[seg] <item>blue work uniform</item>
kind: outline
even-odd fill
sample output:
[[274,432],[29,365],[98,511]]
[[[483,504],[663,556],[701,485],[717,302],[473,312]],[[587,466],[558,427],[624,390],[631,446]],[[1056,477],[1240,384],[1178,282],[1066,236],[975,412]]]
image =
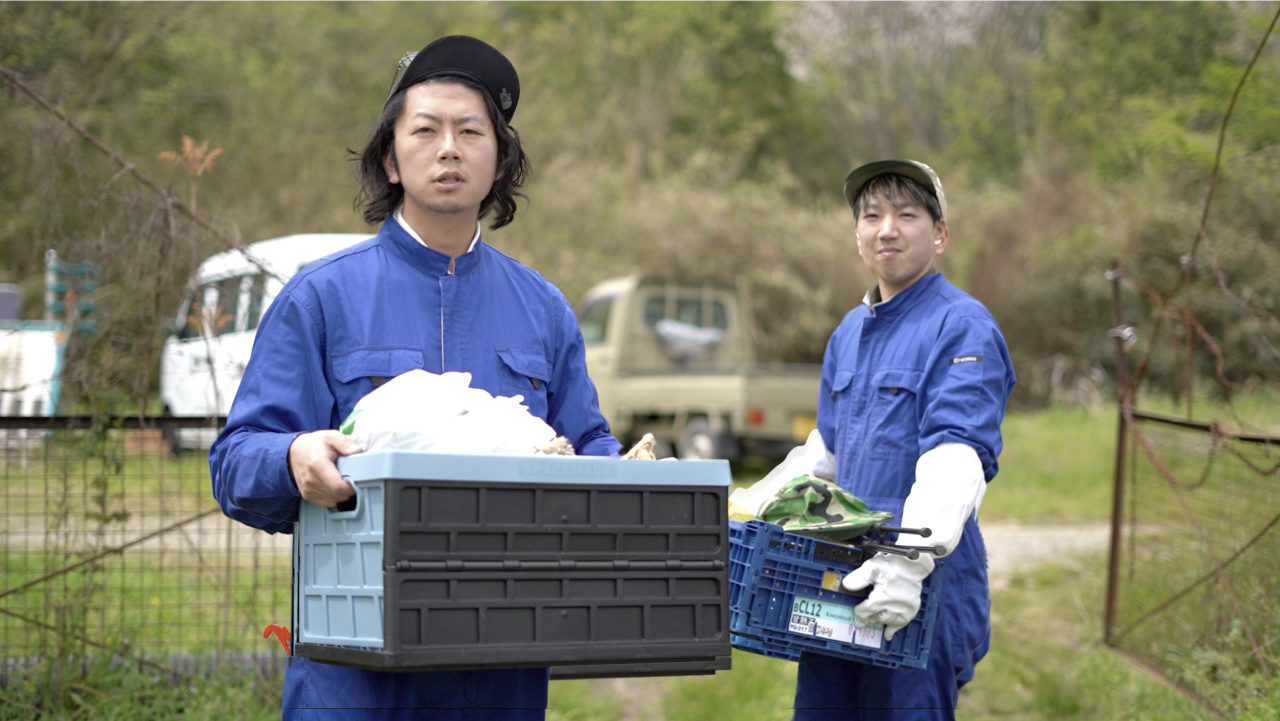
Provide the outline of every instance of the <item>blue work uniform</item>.
[[[930,273],[886,302],[871,304],[879,295],[874,288],[866,303],[848,313],[829,341],[824,360],[818,408],[818,428],[827,447],[836,455],[838,484],[867,502],[872,509],[892,512],[899,520],[914,480],[918,457],[943,443],[963,443],[976,450],[988,482],[996,475],[1001,444],[1000,425],[1015,378],[1007,348],[996,322],[983,305],[952,285],[939,273]],[[795,702],[795,721],[828,720],[953,719],[959,688],[972,678],[974,666],[986,652],[990,630],[986,551],[975,516],[967,520],[959,545],[947,558],[938,618],[926,670],[888,669],[810,653],[800,659]]]
[[[265,531],[290,533],[297,519],[300,497],[287,465],[288,447],[300,433],[336,428],[376,382],[419,368],[435,373],[462,371],[472,373],[472,386],[499,396],[521,395],[530,411],[571,442],[579,455],[612,455],[620,449],[598,407],[596,391],[587,374],[581,335],[571,307],[563,295],[540,275],[482,242],[455,259],[420,244],[394,219],[387,220],[376,237],[310,264],[290,280],[264,315],[225,429],[209,450],[213,493],[227,516]],[[285,676],[284,719],[543,719],[547,700],[547,668],[449,672],[377,672],[315,662],[295,656]],[[390,712],[386,708],[431,710]]]

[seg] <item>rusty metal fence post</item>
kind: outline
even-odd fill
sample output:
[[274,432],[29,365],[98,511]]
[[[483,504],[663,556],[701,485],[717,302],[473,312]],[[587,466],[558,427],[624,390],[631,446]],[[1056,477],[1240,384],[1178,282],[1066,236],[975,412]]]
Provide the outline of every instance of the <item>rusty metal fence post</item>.
[[1112,515],[1104,629],[1104,642],[1110,642],[1114,628],[1122,536],[1124,489],[1124,471],[1128,430],[1126,412],[1131,400],[1125,346],[1135,332],[1133,328],[1124,324],[1121,293],[1123,272],[1117,261],[1112,260],[1105,277],[1112,283],[1112,301],[1115,326],[1108,334],[1116,342],[1116,386],[1118,406],[1118,427],[1114,474]]

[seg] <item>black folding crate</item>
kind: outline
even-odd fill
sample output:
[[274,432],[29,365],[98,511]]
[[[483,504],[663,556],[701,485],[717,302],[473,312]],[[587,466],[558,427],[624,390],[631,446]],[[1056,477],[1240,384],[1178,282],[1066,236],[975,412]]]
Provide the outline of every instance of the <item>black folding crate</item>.
[[725,461],[626,461],[588,457],[460,456],[396,451],[362,454],[341,459],[339,467],[358,489],[354,510],[333,511],[304,502],[295,538],[295,653],[316,660],[382,670],[408,670],[556,666],[558,678],[576,675],[566,667],[582,665],[577,677],[709,673],[726,666],[729,655],[727,500],[729,472]]

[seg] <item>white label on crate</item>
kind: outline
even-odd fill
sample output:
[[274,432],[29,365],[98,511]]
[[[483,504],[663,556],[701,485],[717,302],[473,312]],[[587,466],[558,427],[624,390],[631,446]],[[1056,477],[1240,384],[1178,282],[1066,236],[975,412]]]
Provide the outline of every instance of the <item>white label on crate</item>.
[[853,607],[806,597],[794,596],[788,631],[848,643],[854,642],[855,632]]
[[884,626],[876,626],[872,627],[860,627],[856,629],[853,644],[878,649],[882,648],[882,643],[884,632]]

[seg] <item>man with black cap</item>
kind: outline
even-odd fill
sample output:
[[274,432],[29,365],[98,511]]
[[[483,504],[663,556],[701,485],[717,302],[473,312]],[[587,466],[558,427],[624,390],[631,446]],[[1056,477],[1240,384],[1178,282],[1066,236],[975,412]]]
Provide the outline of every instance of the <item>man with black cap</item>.
[[[359,153],[360,189],[356,202],[368,222],[382,224],[376,237],[313,263],[293,277],[263,316],[252,353],[225,428],[209,452],[214,494],[227,516],[270,532],[291,532],[301,498],[331,508],[354,494],[335,468],[338,456],[361,452],[354,440],[334,430],[362,397],[386,380],[413,369],[470,372],[473,386],[497,395],[522,396],[529,410],[569,440],[579,455],[611,455],[620,449],[599,411],[595,389],[587,375],[581,335],[570,305],[559,291],[538,274],[484,243],[479,220],[493,214],[492,229],[510,223],[517,209],[514,200],[528,172],[528,162],[511,122],[521,93],[513,65],[497,50],[474,38],[451,35],[404,59],[367,146]],[[320,663],[295,656],[286,674],[283,706],[285,719],[543,719],[547,700],[547,668],[449,672],[377,672]]]
[[[918,721],[953,718],[959,688],[972,678],[975,664],[985,655],[990,630],[985,550],[976,517],[987,483],[996,475],[1001,443],[1000,426],[1015,378],[1009,354],[996,322],[982,304],[953,286],[934,267],[949,242],[946,198],[937,175],[928,166],[912,160],[887,160],[860,166],[849,175],[843,188],[856,220],[855,241],[862,260],[876,280],[861,305],[848,313],[830,339],[825,355],[819,396],[818,429],[829,452],[827,463],[839,485],[866,501],[872,509],[893,512],[902,527],[932,529],[928,540],[904,533],[898,540],[902,545],[944,545],[941,600],[926,670],[888,669],[821,655],[802,654],[799,664],[794,718],[798,721],[846,719]],[[877,554],[841,581],[848,592],[871,588],[866,599],[854,608],[855,625],[883,632],[886,642],[911,621],[919,610],[923,580],[936,568],[932,557]]]

